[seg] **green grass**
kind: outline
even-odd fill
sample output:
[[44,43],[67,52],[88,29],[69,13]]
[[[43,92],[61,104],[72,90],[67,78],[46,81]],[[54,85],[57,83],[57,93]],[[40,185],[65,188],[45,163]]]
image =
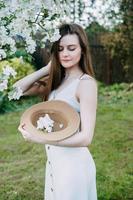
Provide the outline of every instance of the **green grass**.
[[[132,124],[132,118],[133,104],[129,103],[124,104],[120,102],[112,104],[108,104],[105,100],[104,104],[100,102],[98,106],[96,127],[93,142],[89,148],[94,158],[96,164],[97,170],[97,180],[98,200],[129,200],[133,199],[133,196],[131,188],[133,184],[131,165],[131,140],[133,139],[131,135],[133,129]],[[19,124],[19,120],[22,113],[22,111],[10,113],[0,115],[0,200],[43,200],[44,183],[46,155],[43,145],[34,144],[30,143],[24,141],[21,135],[17,130]]]
[[97,120],[96,128],[96,132],[95,136],[94,141],[91,147],[92,153],[96,162],[97,170],[97,184],[99,200],[129,200],[133,199],[133,194],[131,189],[133,184],[133,179],[131,175],[131,144],[132,136],[131,136],[133,128],[132,122],[132,118],[133,104],[126,105],[120,105],[99,105]]

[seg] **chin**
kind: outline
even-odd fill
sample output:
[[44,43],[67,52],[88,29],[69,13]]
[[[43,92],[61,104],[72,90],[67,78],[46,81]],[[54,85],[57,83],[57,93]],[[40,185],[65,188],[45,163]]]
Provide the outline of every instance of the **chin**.
[[65,68],[70,68],[74,66],[74,64],[66,63],[62,63],[61,65]]
[[63,67],[67,69],[73,67],[73,65],[62,65]]

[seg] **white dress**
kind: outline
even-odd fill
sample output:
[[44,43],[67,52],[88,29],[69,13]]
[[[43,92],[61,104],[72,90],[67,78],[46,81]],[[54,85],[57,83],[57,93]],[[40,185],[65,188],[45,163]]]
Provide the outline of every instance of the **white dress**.
[[[46,167],[45,172],[45,183],[44,200],[97,200],[96,181],[96,170],[94,161],[87,147],[65,147],[57,146],[46,144],[45,146],[47,157]],[[55,91],[51,92],[48,100],[56,99],[57,100],[62,100],[70,104],[74,109],[80,113],[80,105],[76,99],[75,94],[77,87],[79,82],[82,77],[74,80],[65,88],[55,96]],[[87,75],[88,78],[92,78],[90,77]]]

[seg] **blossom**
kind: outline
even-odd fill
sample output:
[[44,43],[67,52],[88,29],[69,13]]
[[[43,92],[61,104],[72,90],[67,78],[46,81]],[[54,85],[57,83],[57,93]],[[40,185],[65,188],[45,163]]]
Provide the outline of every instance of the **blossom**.
[[16,74],[17,74],[15,70],[11,67],[9,65],[5,65],[7,66],[3,67],[2,72],[0,75],[0,91],[2,92],[7,89],[8,89],[8,82],[11,76],[13,76],[15,79]]
[[19,87],[15,87],[8,93],[8,97],[9,101],[13,99],[15,100],[19,100],[22,95],[23,95],[23,92],[21,88]]
[[36,47],[36,43],[35,42],[31,37],[27,37],[26,39],[27,47],[26,48],[27,52],[34,53]]
[[[7,64],[4,68],[3,66],[2,73],[0,75],[0,91],[3,92],[3,91],[8,89],[8,84],[11,78],[15,78],[15,77],[17,73],[13,68],[8,65]],[[23,92],[21,88],[19,87],[14,87],[8,92],[8,96],[9,100],[13,100],[11,99],[18,100],[23,94]]]
[[[37,121],[37,129],[39,129],[45,132],[49,133],[53,131],[54,125],[54,121],[50,118],[51,117],[47,114],[46,113],[44,117],[40,117]],[[63,128],[63,124],[59,124],[59,128],[62,129]]]
[[59,124],[59,127],[62,128],[63,128],[63,124]]
[[6,52],[2,49],[0,49],[0,60],[1,60],[6,57]]
[[3,80],[3,82],[0,82],[0,91],[2,92],[7,89],[8,80]]
[[59,29],[56,29],[54,34],[50,39],[51,42],[54,42],[59,40],[61,36],[59,32]]
[[44,117],[40,117],[37,122],[37,129],[39,129],[43,130],[47,132],[52,132],[52,129],[54,125],[54,121],[50,118],[48,114],[47,113]]
[[3,75],[5,75],[8,79],[9,76],[13,76],[15,79],[15,77],[17,73],[13,68],[8,65],[6,65],[3,69]]

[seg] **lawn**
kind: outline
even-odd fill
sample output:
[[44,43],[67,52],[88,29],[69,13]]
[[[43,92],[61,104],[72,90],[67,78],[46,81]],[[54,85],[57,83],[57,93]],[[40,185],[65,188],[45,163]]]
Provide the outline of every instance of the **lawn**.
[[[133,199],[131,187],[133,183],[131,167],[131,147],[132,135],[133,128],[132,124],[133,103],[124,103],[120,101],[116,103],[108,103],[108,101],[100,102],[98,106],[97,115],[96,127],[93,142],[89,148],[94,158],[96,164],[97,170],[97,180],[98,200],[129,200]],[[30,143],[24,141],[17,129],[19,122],[20,117],[23,111],[19,111],[15,112],[12,112],[0,115],[0,181],[0,200],[43,200],[44,182],[44,177],[46,157],[45,151],[43,145],[34,144]]]

